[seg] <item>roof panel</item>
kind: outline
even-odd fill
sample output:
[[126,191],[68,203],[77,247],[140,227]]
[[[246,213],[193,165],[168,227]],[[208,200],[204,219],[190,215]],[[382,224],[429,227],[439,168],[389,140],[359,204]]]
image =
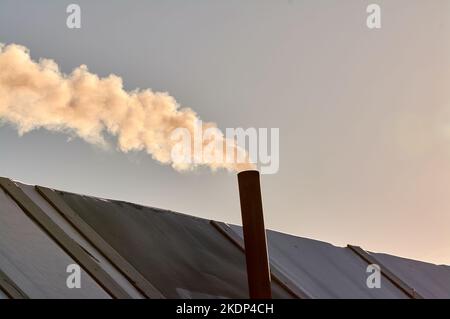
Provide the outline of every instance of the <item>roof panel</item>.
[[[302,238],[269,230],[267,233],[269,254],[271,259],[282,269],[287,276],[313,298],[407,298],[407,296],[384,277],[381,278],[381,289],[369,289],[366,284],[368,274],[366,271],[368,264],[350,250],[346,248],[337,247],[330,244],[314,240]],[[234,230],[242,236],[242,228],[238,226],[231,226]]]
[[68,205],[76,212],[154,285],[165,297],[172,298],[201,295],[207,297],[227,297],[244,298],[248,295],[246,286],[244,257],[240,251],[217,234],[207,221],[156,209],[143,207],[127,203],[103,200],[74,194],[60,193]]
[[105,298],[109,297],[88,274],[82,271],[81,276],[81,289],[69,289],[66,285],[66,281],[69,274],[66,272],[67,266],[76,263],[32,221],[2,189],[0,189],[0,269],[22,290],[31,298]]
[[[103,270],[107,272],[115,283],[128,290],[128,294],[138,298],[142,296],[118,270],[119,264],[142,274],[148,281],[141,276],[142,281],[152,284],[167,298],[248,298],[245,254],[207,220],[177,213],[123,202],[102,199],[57,191],[59,201],[68,205],[56,210],[34,187],[16,183],[26,195],[19,198],[13,194],[17,201],[31,203],[42,213],[37,218],[50,218],[79,250],[90,255]],[[66,266],[75,262],[19,207],[13,199],[0,188],[0,270],[15,287],[31,298],[109,298],[108,294],[83,270],[82,276],[82,289],[67,289],[66,284]],[[282,277],[282,281],[313,298],[407,298],[406,294],[382,275],[381,289],[371,289],[366,286],[368,262],[350,249],[268,230],[267,235],[272,268]],[[383,254],[369,253],[380,263],[425,298],[450,298],[450,268]],[[293,297],[274,280],[272,286],[274,298]],[[114,265],[105,254],[106,248],[124,261]],[[8,298],[9,287],[3,285],[0,289],[0,299]],[[234,232],[242,237],[242,227],[230,225]],[[93,238],[105,243],[99,246]],[[90,237],[85,232],[96,235]]]
[[105,270],[127,293],[134,298],[143,298],[142,294],[114,267],[109,260],[108,260],[88,241],[57,211],[37,192],[34,186],[18,183],[17,184],[33,201],[36,204],[60,227],[64,230],[64,232],[77,242],[77,244],[84,248],[89,254],[95,258],[98,263],[98,266]]
[[450,267],[443,265],[436,265],[428,263],[380,253],[370,253],[384,266],[388,268],[411,287],[413,288],[421,295],[425,298],[450,298]]
[[[247,298],[248,294],[244,254],[210,225],[210,221],[181,214],[122,202],[106,200],[60,192],[66,202],[75,211],[102,236],[158,289],[168,298],[190,297],[219,298]],[[275,287],[274,296],[290,297],[285,291]]]

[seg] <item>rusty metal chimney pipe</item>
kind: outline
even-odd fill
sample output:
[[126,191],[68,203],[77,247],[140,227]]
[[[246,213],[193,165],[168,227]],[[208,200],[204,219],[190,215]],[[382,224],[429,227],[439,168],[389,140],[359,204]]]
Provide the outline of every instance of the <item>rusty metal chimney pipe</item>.
[[264,224],[259,172],[255,170],[249,170],[238,173],[238,179],[243,229],[246,259],[249,293],[251,299],[271,299],[271,279],[266,240],[266,234]]

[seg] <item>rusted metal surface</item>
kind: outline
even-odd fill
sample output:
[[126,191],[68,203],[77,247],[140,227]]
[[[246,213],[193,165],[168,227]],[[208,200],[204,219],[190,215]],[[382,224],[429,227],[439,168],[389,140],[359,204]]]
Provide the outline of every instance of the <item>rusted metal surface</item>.
[[266,236],[264,223],[259,171],[241,171],[238,176],[239,189],[243,227],[247,271],[250,299],[271,299],[271,280],[267,249]]
[[410,298],[417,299],[424,299],[418,292],[403,281],[396,275],[392,272],[384,265],[372,255],[367,252],[358,246],[350,245],[346,246],[369,264],[375,264],[379,266],[381,271],[381,274],[387,278],[390,282],[407,294]]

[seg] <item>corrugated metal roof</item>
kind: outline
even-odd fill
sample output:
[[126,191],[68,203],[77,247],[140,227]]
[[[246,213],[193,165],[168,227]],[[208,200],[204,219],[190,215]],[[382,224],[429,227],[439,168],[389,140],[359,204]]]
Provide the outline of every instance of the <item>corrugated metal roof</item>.
[[[238,226],[222,224],[226,229],[221,231],[208,220],[154,208],[118,201],[102,199],[16,183],[7,183],[0,181],[4,189],[0,189],[0,270],[14,287],[9,286],[0,279],[0,299],[13,295],[37,298],[247,298],[248,294],[244,253],[242,249],[242,229]],[[420,295],[426,298],[450,298],[450,267],[435,265],[388,255],[360,251],[383,266],[380,288],[370,288],[366,285],[368,260],[348,247],[337,247],[327,243],[268,230],[268,244],[272,273],[272,288],[274,298],[407,298]],[[68,264],[78,263],[83,268],[81,289],[69,289],[66,284]],[[29,209],[39,210],[30,215]]]

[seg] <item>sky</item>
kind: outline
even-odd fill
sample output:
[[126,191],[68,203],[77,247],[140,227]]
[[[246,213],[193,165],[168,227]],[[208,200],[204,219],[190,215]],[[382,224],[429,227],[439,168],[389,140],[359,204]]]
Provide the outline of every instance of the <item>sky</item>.
[[[180,105],[193,108],[203,120],[216,122],[220,128],[280,128],[280,168],[276,174],[261,176],[266,227],[283,232],[329,242],[336,245],[356,244],[370,251],[383,252],[436,263],[450,264],[450,6],[449,0],[347,1],[320,0],[222,1],[213,0],[125,1],[100,0],[80,1],[45,1],[1,0],[0,5],[0,44],[18,43],[29,48],[34,59],[52,58],[66,74],[85,63],[91,72],[106,76],[112,73],[122,77],[127,90],[148,88],[169,93]],[[236,224],[241,224],[236,175],[225,171],[212,173],[206,169],[180,173],[155,161],[145,152],[122,153],[113,148],[106,150],[67,135],[38,130],[20,137],[11,125],[4,123],[0,127],[0,175],[31,184],[37,184],[73,192],[128,201]],[[381,5],[382,28],[375,30],[368,29],[366,8],[371,2]],[[66,8],[72,2],[81,6],[82,29],[68,29]]]

